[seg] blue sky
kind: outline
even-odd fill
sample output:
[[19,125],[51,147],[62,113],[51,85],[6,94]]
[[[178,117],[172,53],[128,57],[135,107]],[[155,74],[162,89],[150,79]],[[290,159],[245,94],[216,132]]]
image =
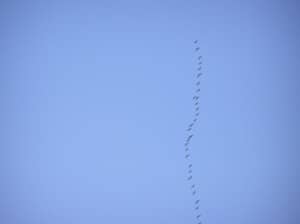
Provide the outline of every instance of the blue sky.
[[191,144],[194,178],[198,190],[203,223],[257,224],[282,223],[296,224],[300,222],[299,143],[299,58],[300,54],[299,5],[296,1],[204,1],[1,1],[1,52],[0,83],[1,108],[0,223],[11,224],[73,224],[126,223],[135,224],[196,223],[193,201],[186,178],[187,169],[184,158],[184,141],[187,134],[185,130],[193,115],[193,102],[194,86],[197,64],[193,41],[198,39],[203,60],[203,74],[200,87],[200,114]]

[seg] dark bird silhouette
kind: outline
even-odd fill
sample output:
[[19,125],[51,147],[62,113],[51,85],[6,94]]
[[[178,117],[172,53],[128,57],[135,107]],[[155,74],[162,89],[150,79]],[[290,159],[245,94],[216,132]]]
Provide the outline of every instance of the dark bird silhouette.
[[197,200],[196,199],[195,204],[197,204],[201,201],[199,200]]
[[198,43],[198,40],[195,40],[194,42],[195,44]]
[[188,177],[188,180],[191,180],[192,179],[192,175]]
[[197,47],[196,46],[195,51],[199,51],[199,49],[201,48]]

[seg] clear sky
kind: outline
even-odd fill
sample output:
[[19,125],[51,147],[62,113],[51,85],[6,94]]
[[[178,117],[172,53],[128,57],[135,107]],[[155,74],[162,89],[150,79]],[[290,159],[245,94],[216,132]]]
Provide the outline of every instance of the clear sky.
[[200,208],[203,224],[300,224],[300,218],[300,141],[299,96],[300,20],[299,16],[300,4],[294,0],[238,1],[222,0],[185,1],[136,1],[88,1],[31,1],[2,0],[0,4],[0,62],[0,122],[0,223],[7,224],[186,224],[196,223],[193,201],[186,178],[187,170],[184,157],[185,130],[193,115],[193,96],[195,88],[196,60],[193,41],[198,38],[203,61],[203,74],[200,87],[200,114],[191,144],[194,176],[200,198]]

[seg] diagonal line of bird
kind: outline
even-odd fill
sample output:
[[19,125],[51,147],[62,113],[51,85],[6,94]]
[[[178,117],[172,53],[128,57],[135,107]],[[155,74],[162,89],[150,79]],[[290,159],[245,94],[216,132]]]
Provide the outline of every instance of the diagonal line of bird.
[[185,139],[184,146],[185,158],[187,162],[188,169],[187,170],[187,181],[189,182],[191,193],[193,197],[194,201],[194,209],[196,212],[196,216],[197,224],[202,224],[201,220],[201,214],[199,210],[199,205],[200,201],[197,188],[193,178],[193,164],[191,158],[191,154],[190,143],[194,135],[193,129],[196,124],[198,120],[199,114],[199,106],[200,82],[200,78],[202,75],[202,57],[199,53],[200,48],[198,44],[198,40],[194,40],[195,47],[195,51],[197,58],[197,66],[195,84],[196,88],[195,93],[193,97],[194,105],[194,112],[195,112],[193,116],[192,121],[188,126],[186,130],[188,134],[187,135]]

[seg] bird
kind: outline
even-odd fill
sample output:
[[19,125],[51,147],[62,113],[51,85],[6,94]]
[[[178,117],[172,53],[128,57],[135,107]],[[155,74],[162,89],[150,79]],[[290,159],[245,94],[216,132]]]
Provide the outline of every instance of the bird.
[[199,206],[195,207],[195,210],[198,210],[199,208]]
[[197,200],[196,199],[195,204],[197,204],[201,201],[199,200]]
[[197,51],[201,48],[197,47],[196,46],[195,51]]
[[202,216],[200,215],[201,214],[197,215],[197,219],[198,219]]
[[192,175],[188,177],[188,180],[191,180],[192,179]]
[[192,166],[192,164],[188,164],[190,165],[187,167],[191,168]]
[[196,191],[193,191],[192,194],[195,195],[196,193]]
[[186,158],[189,158],[190,154],[188,154],[184,157]]
[[203,73],[198,73],[197,76],[198,79],[202,74]]
[[197,42],[198,44],[198,40],[194,40],[195,45]]

